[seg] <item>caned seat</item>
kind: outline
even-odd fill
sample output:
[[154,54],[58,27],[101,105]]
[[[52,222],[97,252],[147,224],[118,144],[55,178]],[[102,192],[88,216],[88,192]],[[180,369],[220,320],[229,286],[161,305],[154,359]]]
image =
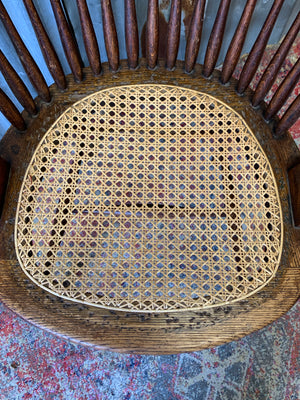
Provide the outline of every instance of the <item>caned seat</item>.
[[89,66],[82,68],[79,52],[63,2],[50,0],[64,50],[72,74],[65,76],[59,60],[32,0],[23,0],[49,70],[56,82],[49,88],[0,1],[0,17],[38,94],[34,100],[4,55],[0,52],[0,70],[25,110],[21,114],[2,90],[0,109],[12,124],[1,141],[1,196],[2,200],[0,270],[0,297],[12,309],[39,326],[75,340],[114,350],[147,353],[170,353],[197,350],[239,338],[272,322],[290,308],[299,297],[300,231],[299,198],[300,152],[287,131],[299,117],[299,96],[295,99],[280,119],[276,115],[299,80],[300,68],[297,60],[267,105],[263,101],[299,32],[300,19],[299,12],[253,92],[248,87],[258,67],[283,1],[275,1],[247,58],[238,80],[231,78],[240,57],[256,1],[247,1],[221,68],[215,70],[222,43],[230,2],[222,0],[215,18],[202,65],[197,64],[206,1],[196,0],[191,14],[183,61],[177,60],[182,10],[181,1],[171,1],[164,57],[159,59],[159,1],[149,0],[145,36],[145,58],[139,58],[139,34],[134,0],[124,0],[124,8],[127,60],[119,61],[118,38],[110,1],[101,1],[104,41],[109,62],[101,63],[97,40],[86,1],[78,0],[77,7]]

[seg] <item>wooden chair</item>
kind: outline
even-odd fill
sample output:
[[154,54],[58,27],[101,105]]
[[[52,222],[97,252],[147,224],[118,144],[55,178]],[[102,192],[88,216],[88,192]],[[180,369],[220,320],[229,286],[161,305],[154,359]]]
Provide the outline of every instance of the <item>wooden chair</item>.
[[181,0],[172,0],[164,59],[159,59],[159,0],[149,0],[146,34],[146,58],[139,58],[139,36],[134,0],[125,0],[125,31],[127,60],[119,61],[118,39],[110,0],[101,0],[104,39],[109,63],[101,63],[98,45],[86,0],[77,0],[83,38],[90,66],[82,69],[79,51],[70,24],[59,0],[50,0],[67,60],[73,73],[66,76],[32,0],[24,1],[47,65],[55,83],[49,88],[0,0],[0,18],[38,95],[34,100],[4,55],[0,51],[0,70],[24,109],[22,115],[10,99],[0,90],[0,110],[12,124],[0,144],[1,166],[1,202],[0,296],[7,306],[31,322],[70,339],[113,350],[156,354],[192,351],[238,339],[270,323],[287,311],[299,297],[300,257],[300,152],[287,131],[299,117],[300,101],[299,95],[279,120],[276,115],[299,80],[300,64],[299,59],[285,78],[268,105],[263,102],[299,30],[300,18],[299,13],[253,92],[248,87],[258,68],[283,0],[275,0],[244,65],[238,82],[232,76],[240,57],[256,1],[248,0],[229,47],[221,71],[215,69],[223,38],[230,0],[221,0],[209,40],[203,66],[196,63],[204,20],[205,0],[195,0],[183,61],[176,60],[180,39]]

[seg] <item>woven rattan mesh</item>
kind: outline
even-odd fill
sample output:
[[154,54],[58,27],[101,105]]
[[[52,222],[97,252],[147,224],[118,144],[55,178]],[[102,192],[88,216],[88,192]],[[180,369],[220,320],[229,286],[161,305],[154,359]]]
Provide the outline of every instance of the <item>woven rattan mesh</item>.
[[246,297],[266,284],[275,274],[281,255],[282,231],[281,210],[275,181],[268,161],[258,142],[241,117],[229,107],[208,95],[184,88],[159,85],[133,85],[102,90],[80,101],[65,112],[46,134],[33,156],[25,176],[19,200],[15,235],[18,258],[25,273],[37,284],[53,293],[73,300],[116,309],[152,311],[197,309],[227,303]]

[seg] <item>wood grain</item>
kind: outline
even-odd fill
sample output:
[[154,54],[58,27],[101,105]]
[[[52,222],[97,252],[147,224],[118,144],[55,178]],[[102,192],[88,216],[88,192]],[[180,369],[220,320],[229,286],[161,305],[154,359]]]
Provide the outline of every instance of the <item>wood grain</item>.
[[9,122],[19,130],[21,131],[25,130],[25,123],[23,118],[18,110],[13,103],[9,98],[3,91],[4,90],[0,89],[0,110],[4,116],[8,119]]
[[291,199],[293,213],[293,217],[294,223],[296,227],[300,227],[300,163],[291,168],[288,172],[289,184]]
[[20,103],[29,113],[33,115],[37,113],[36,107],[32,97],[30,93],[25,85],[0,49],[0,70],[10,88]]
[[16,29],[9,16],[1,0],[0,1],[0,18],[14,46],[22,64],[30,80],[40,97],[46,102],[50,102],[50,93],[48,87],[44,78],[41,72],[25,45]]
[[54,80],[59,88],[63,90],[66,88],[66,82],[64,72],[58,57],[54,48],[51,42],[43,25],[32,0],[23,0],[25,5],[33,27],[35,31],[44,59],[49,70]]
[[203,24],[204,19],[204,15],[206,0],[196,0],[196,1],[192,16],[186,45],[185,60],[185,71],[189,73],[192,71],[195,65],[199,51],[201,40]]
[[40,140],[55,121],[68,107],[84,97],[93,93],[96,87],[106,88],[123,85],[136,84],[167,84],[190,88],[210,95],[229,105],[240,115],[255,134],[268,158],[273,170],[278,187],[281,201],[285,236],[283,245],[284,250],[277,275],[266,287],[245,300],[220,307],[215,307],[202,311],[177,312],[157,314],[117,312],[64,300],[47,293],[32,283],[23,273],[16,260],[13,239],[14,224],[1,224],[0,241],[6,245],[0,247],[0,297],[7,305],[32,323],[75,341],[91,344],[100,349],[110,349],[115,351],[150,354],[163,354],[196,351],[206,347],[215,346],[241,337],[261,328],[286,312],[295,302],[299,296],[300,288],[300,231],[293,228],[290,210],[287,180],[285,172],[299,160],[299,150],[288,134],[278,141],[271,135],[272,124],[265,124],[261,112],[248,106],[253,93],[248,89],[243,97],[235,93],[236,81],[232,80],[225,88],[219,83],[220,73],[214,72],[209,85],[202,75],[202,67],[196,64],[193,74],[182,74],[184,63],[177,61],[177,68],[171,72],[166,71],[163,59],[154,71],[148,69],[146,60],[142,60],[139,70],[130,70],[125,60],[117,73],[110,74],[107,63],[102,64],[103,76],[95,78],[89,68],[84,70],[86,78],[83,84],[77,85],[69,75],[67,78],[68,90],[64,92],[58,91],[55,86],[51,87],[54,101],[41,107],[39,118],[27,119],[28,128],[25,134],[19,135],[12,127],[0,142],[0,156],[11,161],[11,174],[4,207],[2,220],[13,220],[23,177],[29,162]]
[[169,20],[168,27],[167,41],[166,54],[166,68],[172,70],[175,66],[176,60],[178,52],[180,38],[181,16],[181,0],[172,0]]
[[148,12],[147,16],[146,35],[146,57],[149,69],[154,69],[157,65],[159,45],[159,11],[158,0],[148,0]]
[[83,78],[81,64],[81,60],[77,44],[73,36],[67,20],[64,13],[60,0],[50,0],[52,8],[55,18],[66,58],[76,81],[80,82]]
[[208,78],[212,73],[216,65],[222,44],[225,28],[228,13],[231,2],[231,0],[221,0],[210,36],[207,47],[205,57],[203,69],[203,75]]
[[230,44],[223,63],[221,78],[221,82],[224,84],[228,82],[232,75],[238,62],[246,37],[250,23],[257,1],[258,0],[248,0],[246,4],[242,15],[236,30]]
[[300,57],[282,82],[273,96],[264,113],[264,116],[267,121],[271,120],[281,108],[284,104],[289,96],[296,85],[300,78]]
[[4,205],[6,190],[7,185],[9,177],[10,168],[10,164],[4,158],[0,157],[0,220],[1,218],[3,205]]
[[299,12],[285,37],[263,74],[257,86],[252,99],[252,105],[255,107],[261,103],[276,79],[276,78],[281,66],[285,59],[300,29],[300,12]]
[[275,130],[274,136],[278,138],[288,131],[289,128],[299,119],[300,113],[300,96],[299,94],[296,98],[285,112],[279,122]]
[[255,74],[267,44],[277,18],[283,4],[284,0],[275,0],[270,11],[260,32],[248,56],[240,76],[238,85],[237,90],[239,94],[243,93],[250,83],[252,79]]
[[82,32],[86,51],[89,62],[94,75],[100,75],[101,71],[100,53],[94,29],[90,15],[86,0],[77,0],[77,5],[79,13]]
[[109,64],[112,71],[117,71],[119,67],[119,49],[117,33],[114,18],[110,0],[101,0],[102,14],[103,26],[105,45]]
[[125,34],[126,48],[129,68],[133,69],[137,68],[138,64],[139,54],[139,45],[138,26],[137,21],[135,4],[135,0],[124,0],[125,12]]

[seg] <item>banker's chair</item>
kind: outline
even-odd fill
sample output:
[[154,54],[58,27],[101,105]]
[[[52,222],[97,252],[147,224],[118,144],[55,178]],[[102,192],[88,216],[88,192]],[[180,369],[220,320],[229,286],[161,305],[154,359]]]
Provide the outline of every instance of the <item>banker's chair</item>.
[[248,87],[258,67],[283,1],[275,1],[236,81],[232,76],[239,60],[256,1],[247,1],[221,69],[215,69],[222,42],[230,0],[221,0],[207,47],[203,66],[196,63],[204,20],[205,0],[194,1],[184,61],[176,61],[180,38],[181,0],[172,0],[168,26],[164,58],[159,58],[159,6],[157,0],[149,0],[146,33],[145,58],[139,59],[139,37],[134,0],[125,0],[125,34],[128,59],[120,62],[117,35],[110,0],[101,0],[104,38],[109,63],[101,63],[98,45],[86,0],[77,0],[83,38],[90,66],[82,69],[78,48],[62,3],[58,0],[50,0],[64,49],[72,74],[66,77],[32,0],[24,1],[46,62],[55,82],[50,88],[21,39],[4,6],[0,0],[0,17],[38,95],[34,100],[4,55],[0,52],[0,70],[25,110],[21,114],[4,92],[0,92],[0,109],[12,124],[0,144],[2,206],[0,264],[0,296],[7,306],[31,322],[71,339],[113,350],[146,353],[171,353],[197,350],[239,338],[270,323],[287,311],[298,299],[300,287],[300,152],[287,131],[299,117],[300,101],[299,95],[279,119],[276,115],[299,80],[300,64],[298,60],[267,105],[263,101],[299,31],[300,19],[299,13],[253,92]]

